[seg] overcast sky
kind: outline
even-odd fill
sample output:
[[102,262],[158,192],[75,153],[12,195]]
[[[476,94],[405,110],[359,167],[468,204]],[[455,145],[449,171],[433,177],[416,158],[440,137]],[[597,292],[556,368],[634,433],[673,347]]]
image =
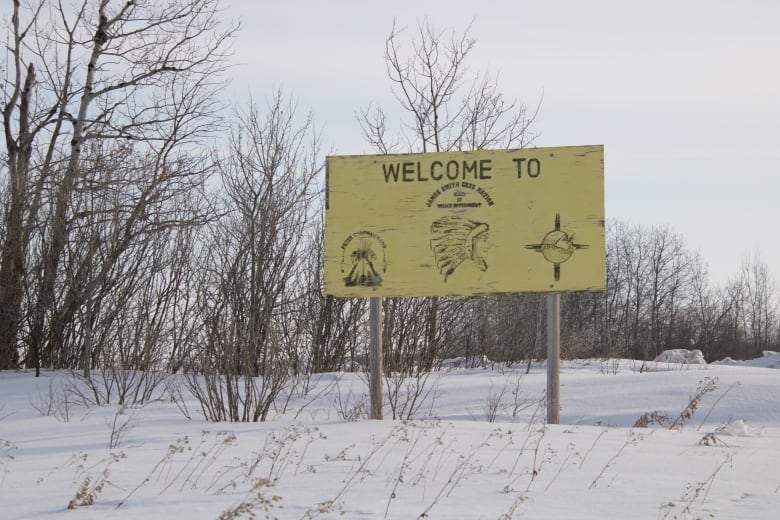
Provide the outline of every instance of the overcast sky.
[[312,110],[330,154],[375,153],[363,140],[354,114],[372,102],[395,110],[383,59],[384,41],[394,22],[413,31],[424,18],[438,29],[464,30],[472,22],[470,34],[477,42],[469,62],[472,69],[498,74],[499,91],[532,107],[543,99],[534,130],[540,134],[535,146],[605,145],[606,217],[644,226],[669,226],[706,259],[713,280],[720,283],[736,275],[744,256],[758,254],[780,283],[780,142],[780,2],[773,0],[542,1],[524,0],[474,2],[461,0],[372,2],[364,1],[283,1],[227,0],[226,16],[240,20],[243,28],[235,44],[232,95],[265,99],[276,86],[297,98],[301,111]]

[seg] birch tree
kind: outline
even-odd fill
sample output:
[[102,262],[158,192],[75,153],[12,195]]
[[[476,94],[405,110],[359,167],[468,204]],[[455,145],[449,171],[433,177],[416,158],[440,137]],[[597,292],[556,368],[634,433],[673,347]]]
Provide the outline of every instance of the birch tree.
[[54,323],[64,294],[71,296],[70,308],[82,308],[88,292],[62,288],[64,264],[70,248],[95,248],[100,236],[79,245],[71,242],[74,232],[92,213],[77,206],[83,193],[93,190],[111,190],[114,182],[107,173],[85,166],[99,155],[124,153],[146,157],[142,182],[138,183],[133,198],[121,202],[122,232],[106,260],[118,261],[159,200],[168,200],[171,193],[199,183],[198,175],[182,157],[196,149],[195,145],[219,126],[219,93],[230,39],[237,27],[218,22],[219,4],[218,0],[173,0],[162,3],[144,0],[84,0],[75,4],[42,0],[32,5],[14,1],[10,23],[7,77],[2,86],[7,181],[0,280],[0,369],[16,365],[22,324],[25,320],[26,364],[40,368],[41,362],[56,366],[62,346],[62,333]]

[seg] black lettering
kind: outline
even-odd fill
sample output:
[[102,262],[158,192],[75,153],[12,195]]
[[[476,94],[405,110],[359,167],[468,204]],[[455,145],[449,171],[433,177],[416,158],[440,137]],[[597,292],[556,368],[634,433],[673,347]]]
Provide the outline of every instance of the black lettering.
[[511,160],[516,163],[517,173],[517,179],[522,178],[524,169],[526,175],[531,178],[538,178],[541,172],[541,164],[539,160],[535,158],[528,159],[524,158],[515,158]]
[[404,162],[403,167],[402,174],[404,182],[410,182],[414,180],[414,162]]
[[392,164],[382,164],[385,180],[385,182],[388,183],[391,177],[397,183],[400,169],[400,165],[397,163]]
[[430,173],[431,179],[438,181],[442,179],[443,178],[443,174],[444,173],[440,172],[437,173],[435,169],[437,166],[440,168],[444,165],[439,161],[435,161],[431,164]]
[[492,170],[491,161],[490,159],[485,159],[480,161],[479,166],[479,179],[490,179],[493,177],[488,173]]
[[[459,163],[456,161],[449,161],[446,166],[446,172],[448,179],[453,180],[457,179],[459,176]],[[454,172],[452,169],[454,166]]]
[[495,204],[490,196],[484,189],[480,187],[480,188],[477,189],[477,193],[479,194],[485,199],[489,206],[493,206]]
[[428,178],[423,176],[422,170],[420,162],[417,162],[417,180],[421,182],[424,182],[429,180]]
[[524,158],[515,158],[511,160],[516,163],[517,171],[517,177],[518,179],[522,178],[522,169],[523,163],[527,160]]
[[[427,171],[423,171],[422,163],[409,161],[396,163],[386,163],[382,164],[383,173],[385,182],[425,182],[430,180],[439,181],[447,179],[453,181],[471,179],[491,179],[492,163],[490,159],[463,161],[450,160],[446,164],[436,160],[431,163]],[[532,177],[537,177],[540,172],[540,162],[536,159],[531,159],[526,164],[526,158],[512,160],[517,164],[518,178],[522,176],[522,170],[525,166],[527,174]]]
[[475,179],[478,178],[478,164],[476,160],[475,160],[470,163],[464,160],[463,163],[463,179],[466,179],[468,174],[472,171]]
[[529,177],[535,178],[539,176],[541,170],[540,161],[537,159],[533,158],[528,160],[528,173]]

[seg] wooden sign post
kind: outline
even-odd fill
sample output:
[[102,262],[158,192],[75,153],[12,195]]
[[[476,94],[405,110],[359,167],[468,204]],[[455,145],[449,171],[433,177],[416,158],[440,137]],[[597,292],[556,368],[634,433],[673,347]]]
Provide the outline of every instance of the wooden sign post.
[[370,299],[369,325],[370,329],[370,355],[369,366],[370,372],[369,376],[370,398],[370,419],[383,419],[383,393],[382,389],[383,365],[382,331],[382,297],[374,297]]
[[547,294],[547,391],[546,395],[547,405],[547,424],[560,424],[560,388],[560,293]]

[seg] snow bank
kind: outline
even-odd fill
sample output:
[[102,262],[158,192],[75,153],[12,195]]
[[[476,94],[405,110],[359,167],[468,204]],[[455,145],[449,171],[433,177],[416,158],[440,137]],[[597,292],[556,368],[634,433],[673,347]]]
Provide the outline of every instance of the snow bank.
[[735,365],[765,368],[780,368],[780,353],[774,351],[770,351],[763,351],[763,355],[762,357],[750,360],[735,360],[729,357],[722,360],[713,362],[716,365]]
[[701,351],[697,349],[692,350],[682,349],[674,349],[670,350],[666,350],[654,359],[655,362],[675,363],[697,365],[705,365],[707,364]]
[[[66,372],[43,371],[39,379],[24,371],[0,371],[0,502],[3,520],[149,519],[188,520],[247,517],[291,519],[310,518],[544,518],[548,520],[634,518],[778,518],[780,471],[780,405],[777,373],[762,367],[689,365],[680,370],[639,370],[626,361],[606,371],[603,360],[569,360],[561,363],[561,425],[544,425],[545,364],[490,367],[447,371],[436,375],[421,391],[414,377],[397,386],[399,407],[416,397],[424,401],[411,420],[390,420],[367,419],[368,390],[363,373],[330,373],[313,375],[306,390],[291,388],[263,423],[207,423],[181,375],[170,375],[165,386],[172,395],[140,404],[89,406],[72,400],[71,388],[81,380]],[[632,427],[642,414],[653,411],[676,417],[704,377],[718,378],[718,389],[703,398],[700,408],[682,430],[669,431],[657,424],[645,429]],[[451,359],[453,366],[483,363],[482,357]],[[763,365],[778,354],[765,353]]]
[[718,433],[731,436],[744,437],[756,436],[757,432],[745,423],[745,421],[740,419],[741,420],[732,421],[718,429]]

